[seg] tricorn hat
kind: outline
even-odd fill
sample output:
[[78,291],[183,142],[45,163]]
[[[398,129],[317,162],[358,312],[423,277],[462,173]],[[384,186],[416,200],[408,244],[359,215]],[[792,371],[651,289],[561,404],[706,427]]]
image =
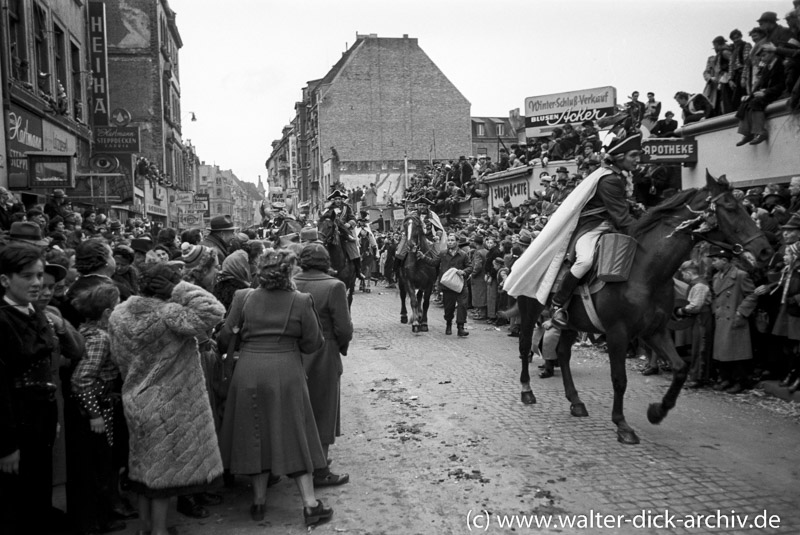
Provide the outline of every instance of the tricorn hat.
[[607,148],[607,154],[611,156],[620,154],[624,154],[630,151],[637,150],[641,150],[642,137],[642,133],[638,133],[621,139],[619,138],[614,139]]
[[332,200],[337,198],[346,199],[348,198],[348,196],[340,190],[336,189],[326,197],[326,200]]
[[230,215],[220,215],[212,218],[210,222],[210,232],[219,231],[234,230],[239,227],[234,226]]
[[39,246],[47,246],[50,242],[43,238],[41,229],[38,224],[26,221],[20,221],[12,223],[9,233],[9,239],[17,241],[22,241]]
[[427,198],[428,197],[420,196],[408,202],[411,204],[425,204],[430,206],[435,204],[434,203],[434,202]]

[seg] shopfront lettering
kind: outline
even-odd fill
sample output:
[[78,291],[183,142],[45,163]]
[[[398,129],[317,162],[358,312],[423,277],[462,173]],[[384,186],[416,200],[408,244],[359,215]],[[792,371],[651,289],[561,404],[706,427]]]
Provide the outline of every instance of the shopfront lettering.
[[492,186],[492,194],[493,200],[502,202],[507,195],[509,198],[520,197],[528,198],[528,185],[527,181],[520,181],[514,183]]
[[43,146],[42,136],[32,133],[29,128],[29,122],[27,118],[24,118],[13,111],[8,111],[9,127],[9,138],[29,147],[41,150]]

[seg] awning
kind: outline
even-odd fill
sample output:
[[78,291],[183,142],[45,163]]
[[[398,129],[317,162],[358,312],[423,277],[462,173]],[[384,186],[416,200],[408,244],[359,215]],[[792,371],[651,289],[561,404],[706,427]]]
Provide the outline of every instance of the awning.
[[492,182],[522,177],[531,175],[533,171],[533,168],[528,166],[519,167],[495,173],[490,174],[485,177],[485,182]]
[[485,123],[485,120],[480,118],[473,117],[470,119],[474,122],[481,123]]

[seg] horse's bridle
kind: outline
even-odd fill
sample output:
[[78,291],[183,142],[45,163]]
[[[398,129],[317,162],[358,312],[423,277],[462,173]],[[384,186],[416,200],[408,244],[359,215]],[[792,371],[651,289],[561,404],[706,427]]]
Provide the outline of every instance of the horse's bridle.
[[686,207],[692,214],[699,214],[695,218],[684,221],[676,227],[674,231],[666,237],[670,237],[676,233],[687,233],[692,237],[693,241],[703,241],[729,251],[738,256],[744,252],[744,246],[758,238],[760,234],[756,233],[743,241],[732,245],[722,241],[714,239],[706,234],[718,228],[716,220],[717,201],[727,192],[723,192],[713,197],[707,197],[708,207],[704,210],[695,210],[687,204]]

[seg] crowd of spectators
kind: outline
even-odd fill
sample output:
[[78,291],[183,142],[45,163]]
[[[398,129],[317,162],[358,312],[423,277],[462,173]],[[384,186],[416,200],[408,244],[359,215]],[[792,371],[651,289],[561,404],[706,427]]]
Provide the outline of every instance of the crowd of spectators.
[[778,13],[765,11],[757,20],[757,25],[747,33],[752,43],[745,40],[740,29],[731,30],[727,40],[722,34],[711,40],[714,54],[708,57],[703,75],[706,83],[702,92],[693,95],[680,90],[674,97],[682,109],[684,125],[724,114],[736,113],[741,124],[740,129],[744,139],[738,145],[763,143],[767,138],[763,114],[767,105],[782,97],[788,97],[787,106],[795,112],[800,111],[800,2],[794,0],[792,9],[784,15],[787,26],[780,25]]

